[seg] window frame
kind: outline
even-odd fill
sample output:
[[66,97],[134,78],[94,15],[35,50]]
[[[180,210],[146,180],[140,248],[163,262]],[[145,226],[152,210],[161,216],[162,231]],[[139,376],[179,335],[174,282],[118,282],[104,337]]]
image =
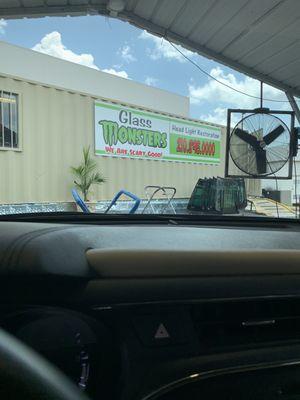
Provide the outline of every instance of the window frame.
[[[23,150],[22,147],[22,133],[21,135],[22,129],[22,124],[21,126],[22,120],[21,116],[22,110],[22,95],[18,91],[6,89],[4,88],[0,88],[0,94],[7,93],[9,93],[10,96],[13,95],[17,96],[17,124],[18,128],[17,135],[17,147],[0,146],[0,151],[12,151],[19,152]],[[3,114],[1,110],[0,118],[2,118]],[[3,145],[4,143],[4,136],[3,138]],[[13,142],[13,137],[12,139],[12,144]],[[10,114],[12,113],[10,110]],[[11,114],[10,117],[11,119]],[[2,120],[1,123],[3,122]]]

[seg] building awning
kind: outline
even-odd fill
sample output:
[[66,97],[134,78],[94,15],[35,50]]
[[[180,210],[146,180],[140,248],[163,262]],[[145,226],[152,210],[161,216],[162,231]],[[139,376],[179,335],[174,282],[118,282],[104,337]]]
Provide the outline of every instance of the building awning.
[[286,92],[293,96],[300,97],[300,0],[138,0],[0,0],[0,18],[11,18],[34,17],[62,15],[109,15],[131,23],[154,34],[158,35],[207,57],[269,84]]

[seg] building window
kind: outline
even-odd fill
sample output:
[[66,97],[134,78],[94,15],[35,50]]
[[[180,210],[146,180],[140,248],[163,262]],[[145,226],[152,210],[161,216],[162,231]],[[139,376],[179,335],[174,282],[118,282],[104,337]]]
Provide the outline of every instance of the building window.
[[19,143],[18,130],[18,95],[16,94],[0,90],[0,148],[18,148]]

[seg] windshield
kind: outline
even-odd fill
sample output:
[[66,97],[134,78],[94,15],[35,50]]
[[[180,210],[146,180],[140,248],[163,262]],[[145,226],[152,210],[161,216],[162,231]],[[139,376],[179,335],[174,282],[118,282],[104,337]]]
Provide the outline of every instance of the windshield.
[[[66,212],[140,214],[168,214],[252,216],[298,219],[298,187],[300,188],[298,148],[299,102],[299,61],[288,51],[293,34],[285,36],[283,28],[275,35],[276,25],[273,20],[279,11],[274,9],[237,10],[235,1],[219,20],[214,17],[213,10],[200,10],[196,2],[177,2],[171,7],[169,2],[155,5],[134,6],[133,2],[111,1],[106,8],[99,5],[87,8],[83,6],[32,8],[12,9],[4,8],[0,22],[0,164],[1,168],[0,215],[43,212]],[[280,22],[292,31],[293,21],[285,21],[283,10]],[[266,28],[262,32],[261,15],[267,15]]]

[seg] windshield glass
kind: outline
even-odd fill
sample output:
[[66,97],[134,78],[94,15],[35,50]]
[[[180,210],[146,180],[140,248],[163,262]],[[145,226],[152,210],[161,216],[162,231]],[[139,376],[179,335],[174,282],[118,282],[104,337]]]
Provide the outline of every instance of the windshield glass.
[[[0,29],[0,167],[1,175],[0,198],[0,215],[22,213],[51,212],[70,212],[220,215],[298,218],[298,188],[300,184],[297,149],[299,117],[299,61],[288,50],[294,34],[277,33],[277,41],[272,40],[276,26],[273,20],[279,10],[245,9],[242,13],[233,2],[220,19],[214,18],[214,10],[200,10],[198,2],[158,2],[156,6],[142,2],[109,1],[107,5],[86,6],[86,1],[74,6],[38,8],[33,5],[10,9],[0,1],[1,10]],[[263,38],[260,17],[268,14],[264,31]],[[282,11],[282,22],[292,31],[293,21],[284,21],[285,15]]]

